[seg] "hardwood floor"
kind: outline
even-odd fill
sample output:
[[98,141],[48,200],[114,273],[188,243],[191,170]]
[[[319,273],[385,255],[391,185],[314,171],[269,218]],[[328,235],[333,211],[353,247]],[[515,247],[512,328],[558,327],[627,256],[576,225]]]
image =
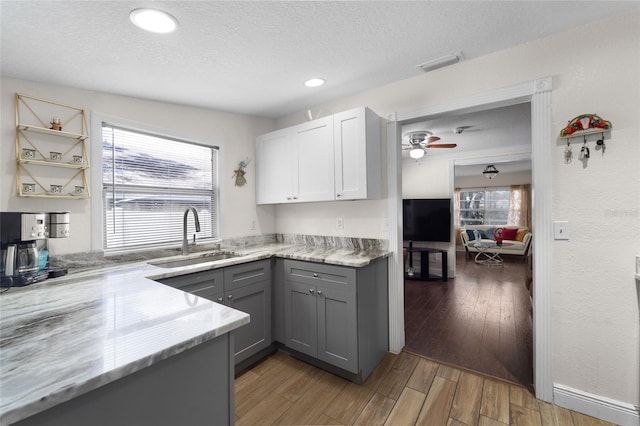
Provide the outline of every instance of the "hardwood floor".
[[478,425],[482,426],[523,425],[601,426],[609,423],[536,400],[526,388],[464,371],[405,352],[398,355],[388,354],[362,385],[357,385],[295,359],[282,352],[277,352],[237,378],[235,382],[235,409],[237,425],[433,425]]
[[527,264],[518,257],[505,257],[505,263],[501,266],[478,265],[460,253],[457,257],[457,277],[444,282],[436,281],[405,281],[405,329],[406,345],[404,350],[444,363],[450,364],[532,388],[533,377],[531,302],[525,283]]

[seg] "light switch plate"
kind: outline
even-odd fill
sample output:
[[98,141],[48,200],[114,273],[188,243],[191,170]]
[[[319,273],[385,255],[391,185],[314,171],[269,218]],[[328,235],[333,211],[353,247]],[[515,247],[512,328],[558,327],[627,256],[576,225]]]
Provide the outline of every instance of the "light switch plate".
[[554,239],[557,240],[569,240],[569,222],[567,221],[554,221]]

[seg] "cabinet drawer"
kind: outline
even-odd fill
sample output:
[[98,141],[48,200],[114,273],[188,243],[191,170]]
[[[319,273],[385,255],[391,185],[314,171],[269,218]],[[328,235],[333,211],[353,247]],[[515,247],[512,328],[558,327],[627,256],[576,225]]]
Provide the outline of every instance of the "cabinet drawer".
[[223,283],[223,271],[219,269],[205,271],[157,280],[157,281],[183,291],[196,294],[199,296],[210,298],[200,293],[207,292],[203,294],[211,294],[225,291],[224,290]]
[[248,285],[268,280],[271,281],[271,260],[262,260],[260,261],[252,262],[245,264],[229,267],[224,269],[224,273],[225,291],[229,291]]
[[355,290],[356,269],[351,268],[320,264],[309,262],[290,260],[284,260],[285,273],[285,279],[294,281],[310,285],[320,285],[345,290]]

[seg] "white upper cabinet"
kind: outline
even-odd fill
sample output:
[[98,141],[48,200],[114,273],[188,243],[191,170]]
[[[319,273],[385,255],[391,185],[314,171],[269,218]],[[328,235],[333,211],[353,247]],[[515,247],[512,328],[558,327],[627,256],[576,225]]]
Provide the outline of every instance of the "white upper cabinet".
[[259,136],[256,147],[256,172],[256,204],[272,204],[298,202],[312,202],[336,200],[354,200],[380,197],[381,179],[380,175],[381,167],[380,118],[369,109],[362,107]]
[[297,158],[296,150],[291,137],[291,127],[259,136],[256,143],[256,204],[270,204],[291,202],[294,193],[298,193],[297,182],[297,163],[293,160]]
[[292,136],[297,149],[298,181],[298,192],[296,201],[301,202],[325,201],[334,199],[334,146],[332,142],[333,136],[333,116],[327,117],[307,122],[293,127]]
[[335,196],[337,200],[375,199],[381,197],[381,161],[380,118],[368,108],[362,107],[339,113],[334,115],[334,130]]

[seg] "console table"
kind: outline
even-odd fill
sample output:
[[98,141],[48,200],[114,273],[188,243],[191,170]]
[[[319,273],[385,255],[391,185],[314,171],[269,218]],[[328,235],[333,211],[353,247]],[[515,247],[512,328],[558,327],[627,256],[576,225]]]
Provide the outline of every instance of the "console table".
[[[405,273],[405,278],[410,280],[433,281],[448,281],[448,257],[447,250],[430,248],[424,248],[414,247],[410,244],[407,248],[409,260],[409,267],[413,269],[413,253],[418,252],[420,253],[420,274],[415,274],[411,277]],[[429,274],[429,253],[436,253],[441,255],[441,276]]]

